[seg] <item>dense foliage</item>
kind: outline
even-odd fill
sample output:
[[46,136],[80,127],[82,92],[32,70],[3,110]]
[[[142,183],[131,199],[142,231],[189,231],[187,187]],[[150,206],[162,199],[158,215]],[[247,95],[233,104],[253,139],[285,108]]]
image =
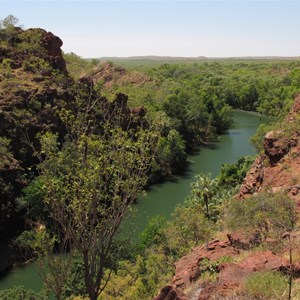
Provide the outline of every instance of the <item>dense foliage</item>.
[[14,288],[1,291],[0,292],[0,299],[5,300],[9,300],[13,299],[20,300],[44,300],[48,299],[48,296],[44,294],[44,295],[40,293],[36,293],[21,286],[18,286]]

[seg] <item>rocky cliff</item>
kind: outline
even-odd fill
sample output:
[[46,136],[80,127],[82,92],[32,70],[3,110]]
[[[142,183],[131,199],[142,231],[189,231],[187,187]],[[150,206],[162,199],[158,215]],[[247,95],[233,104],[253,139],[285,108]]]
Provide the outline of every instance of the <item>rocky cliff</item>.
[[[154,300],[179,300],[234,299],[250,299],[241,292],[240,288],[247,277],[255,272],[274,270],[287,274],[292,275],[297,282],[300,275],[300,262],[296,259],[292,263],[288,260],[287,249],[276,253],[262,248],[253,252],[253,246],[260,245],[260,240],[254,235],[250,237],[241,232],[225,233],[226,239],[220,240],[215,238],[206,245],[201,245],[175,263],[175,274],[171,285],[164,288]],[[238,194],[240,201],[262,191],[274,192],[285,191],[295,202],[297,207],[300,208],[300,147],[299,138],[300,94],[296,100],[281,129],[269,132],[265,135],[263,143],[264,147],[264,153],[258,156],[246,176]],[[296,231],[281,237],[284,239],[288,236],[292,241],[299,240],[300,232]],[[204,275],[213,268],[216,275],[215,281],[207,280]],[[269,240],[267,248],[272,249],[273,240]]]
[[250,170],[244,180],[239,192],[239,198],[243,199],[266,188],[273,192],[281,190],[287,191],[290,197],[294,199],[298,206],[300,205],[300,185],[300,145],[299,141],[300,129],[299,123],[300,107],[300,94],[295,100],[295,102],[290,112],[284,121],[285,125],[285,129],[282,129],[268,132],[265,136],[263,141],[264,149],[264,154],[257,157]]
[[[0,238],[2,243],[8,241],[23,229],[26,212],[17,200],[21,194],[22,189],[37,175],[36,166],[39,162],[36,152],[40,147],[37,135],[49,131],[58,133],[60,143],[64,141],[67,131],[66,124],[62,121],[61,111],[70,111],[78,113],[86,110],[87,103],[100,103],[98,108],[93,110],[93,121],[99,126],[101,120],[108,118],[112,120],[118,118],[118,122],[126,129],[130,126],[147,126],[145,119],[146,110],[142,107],[130,110],[128,106],[128,96],[118,93],[113,101],[109,101],[94,90],[94,82],[91,77],[81,79],[77,83],[69,76],[62,53],[61,47],[63,43],[60,38],[51,33],[39,28],[24,30],[16,27],[12,31],[0,30]],[[5,257],[10,248],[1,247],[0,251]],[[6,265],[1,268],[0,260],[0,273]],[[9,259],[10,264],[15,259]]]
[[74,97],[68,88],[75,84],[67,75],[66,65],[61,52],[62,41],[55,35],[42,29],[33,29],[23,30],[18,27],[8,33],[4,29],[0,33],[1,38],[0,51],[0,143],[2,164],[0,164],[0,200],[1,204],[0,219],[0,235],[2,241],[14,234],[20,227],[22,221],[20,217],[23,213],[18,208],[15,200],[20,194],[22,189],[35,173],[34,167],[38,160],[33,154],[35,148],[39,146],[35,134],[48,130],[63,133],[63,128],[58,113],[59,108],[73,101]]

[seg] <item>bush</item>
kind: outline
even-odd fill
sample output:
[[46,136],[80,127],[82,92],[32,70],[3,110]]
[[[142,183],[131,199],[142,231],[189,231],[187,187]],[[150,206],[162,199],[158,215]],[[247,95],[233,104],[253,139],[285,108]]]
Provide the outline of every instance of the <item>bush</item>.
[[267,193],[265,192],[244,200],[234,199],[229,203],[225,213],[224,219],[227,225],[230,230],[238,230],[242,229],[247,232],[252,233],[257,229],[261,234],[262,238],[271,237],[275,238],[280,236],[284,232],[293,230],[297,220],[297,216],[295,204],[285,193]]
[[286,277],[279,272],[269,271],[264,272],[258,272],[251,275],[246,279],[244,286],[244,290],[246,294],[252,297],[262,297],[265,299],[284,299],[285,294],[287,298],[288,288],[288,281]]
[[239,158],[237,162],[235,163],[229,164],[231,163],[226,163],[222,164],[220,173],[218,177],[219,184],[222,186],[227,187],[234,187],[241,184],[254,160],[254,156],[245,156],[240,158]]
[[0,72],[1,70],[5,78],[11,78],[12,76],[12,67],[11,69],[12,60],[8,58],[5,58],[0,65]]

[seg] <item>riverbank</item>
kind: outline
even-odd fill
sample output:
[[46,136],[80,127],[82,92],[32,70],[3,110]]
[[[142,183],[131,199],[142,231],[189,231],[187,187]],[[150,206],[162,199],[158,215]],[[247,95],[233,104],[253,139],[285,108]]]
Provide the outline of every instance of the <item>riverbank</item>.
[[[181,176],[175,176],[167,179],[162,183],[156,184],[150,187],[145,198],[138,202],[136,206],[136,213],[130,219],[130,224],[134,223],[132,238],[136,238],[144,229],[151,218],[158,215],[164,215],[170,218],[172,212],[177,204],[183,202],[190,192],[190,186],[197,174],[202,173],[211,173],[213,177],[218,174],[222,164],[235,162],[238,158],[242,156],[255,154],[255,149],[250,143],[249,139],[255,132],[257,128],[262,121],[259,115],[251,112],[239,111],[233,111],[234,122],[234,126],[225,134],[221,136],[218,142],[204,146],[196,153],[188,157],[191,162],[186,172]],[[0,289],[12,288],[17,285],[22,285],[35,291],[39,291],[42,287],[42,279],[38,276],[34,263],[20,266],[13,266],[0,280]]]

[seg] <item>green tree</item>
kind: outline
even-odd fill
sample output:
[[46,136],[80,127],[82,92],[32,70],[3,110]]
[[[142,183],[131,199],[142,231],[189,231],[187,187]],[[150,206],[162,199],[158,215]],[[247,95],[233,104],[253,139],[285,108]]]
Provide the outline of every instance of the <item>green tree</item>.
[[198,201],[204,206],[205,210],[205,214],[208,220],[212,220],[216,218],[216,213],[215,215],[216,210],[217,198],[216,198],[218,190],[218,183],[217,179],[213,179],[211,178],[211,174],[202,174],[196,176],[196,180],[192,185],[191,195],[190,197],[195,200]]
[[67,246],[66,240],[59,239],[57,236],[53,236],[45,226],[40,225],[40,227],[34,230],[22,232],[16,241],[21,249],[26,252],[23,253],[26,259],[36,259],[37,269],[38,273],[44,281],[44,288],[46,292],[52,292],[56,299],[59,300],[64,299],[66,290],[67,281],[71,274],[72,268],[71,262],[73,258],[72,252],[68,255],[58,254],[54,254],[54,249],[60,250],[60,253],[66,252]]
[[15,26],[16,26],[19,21],[19,19],[12,15],[8,15],[8,16],[4,18],[4,19],[0,21],[0,29],[9,29]]
[[123,220],[128,210],[147,181],[147,176],[154,154],[157,137],[149,131],[143,129],[129,130],[125,131],[108,123],[103,126],[101,135],[90,134],[84,123],[84,131],[80,131],[76,123],[75,132],[69,132],[72,139],[64,143],[61,149],[55,135],[48,133],[41,137],[42,148],[41,153],[44,159],[39,168],[44,185],[42,189],[46,190],[45,201],[49,208],[52,217],[60,226],[69,243],[71,248],[79,253],[84,263],[84,280],[90,299],[96,300],[108,282],[110,275],[104,280],[104,270],[109,267],[108,262],[113,242],[119,231]]
[[220,185],[224,187],[228,187],[233,188],[241,184],[254,160],[254,156],[246,156],[238,159],[237,162],[230,164],[231,163],[226,163],[222,164],[221,168],[220,173],[218,176],[218,180]]
[[214,223],[206,217],[203,211],[203,206],[200,202],[193,199],[187,199],[183,205],[177,206],[172,215],[173,219],[165,229],[166,242],[170,253],[174,253],[177,259],[181,256],[185,254],[191,249],[197,245],[202,242],[208,241],[212,236],[214,229]]
[[0,36],[1,40],[3,40],[7,41],[10,46],[14,46],[16,39],[17,33],[15,29],[16,24],[20,21],[15,17],[12,15],[8,15],[7,17],[2,20],[0,20]]

